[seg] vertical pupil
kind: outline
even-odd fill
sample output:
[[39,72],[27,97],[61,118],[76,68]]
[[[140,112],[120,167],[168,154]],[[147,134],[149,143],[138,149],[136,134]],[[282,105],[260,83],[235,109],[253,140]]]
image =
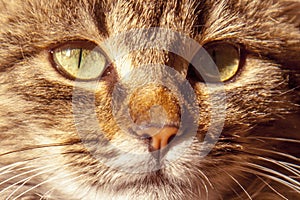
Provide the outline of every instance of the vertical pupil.
[[80,68],[82,57],[82,48],[80,48],[79,56],[78,65],[78,70]]

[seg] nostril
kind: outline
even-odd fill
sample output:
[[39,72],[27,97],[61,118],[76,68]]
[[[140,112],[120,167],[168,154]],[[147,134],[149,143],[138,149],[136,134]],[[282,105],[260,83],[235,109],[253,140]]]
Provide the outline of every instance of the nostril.
[[175,137],[178,131],[178,128],[174,127],[165,127],[161,129],[160,129],[158,133],[154,135],[152,135],[151,140],[151,145],[153,150],[159,150],[164,148],[168,146],[168,145]]
[[138,135],[140,139],[149,144],[151,148],[150,147],[151,151],[154,151],[159,150],[164,148],[175,139],[176,135],[178,131],[178,128],[173,126],[165,126],[161,128],[159,127],[147,126],[149,127],[143,127],[136,131],[136,135]]
[[167,141],[167,144],[171,143],[171,142],[176,136],[176,134],[174,134],[170,136]]

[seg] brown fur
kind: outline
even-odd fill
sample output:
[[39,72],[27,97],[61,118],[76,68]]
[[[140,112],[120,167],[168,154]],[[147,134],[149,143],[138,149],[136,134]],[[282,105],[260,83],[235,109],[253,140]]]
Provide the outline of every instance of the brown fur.
[[[21,1],[4,1],[0,2],[0,185],[0,198],[47,199],[222,199],[300,199],[300,147],[299,104],[300,68],[300,2],[296,0],[222,0],[210,1],[170,0],[166,1],[138,0],[109,0],[105,1],[91,0],[65,1],[61,0],[45,1],[38,0]],[[218,142],[208,156],[202,159],[197,157],[201,146],[201,135],[207,131],[209,124],[210,109],[204,83],[193,83],[201,115],[199,122],[198,136],[178,160],[167,165],[163,170],[138,174],[121,171],[108,166],[94,158],[83,145],[78,135],[73,116],[72,99],[75,83],[59,74],[49,62],[49,50],[58,44],[72,40],[89,40],[99,44],[107,38],[134,28],[162,27],[177,31],[196,40],[201,45],[220,40],[243,45],[247,52],[245,64],[239,74],[235,78],[225,84],[227,108],[224,128]],[[95,94],[96,112],[99,124],[113,144],[129,152],[148,152],[144,143],[121,130],[114,119],[110,104],[112,97],[112,89],[117,77],[123,77],[122,71],[130,70],[142,64],[156,63],[168,65],[180,72],[183,76],[187,76],[188,64],[173,54],[150,49],[132,53],[115,62],[116,78],[101,80]],[[178,124],[178,108],[164,99],[173,97],[155,85],[142,89],[131,102],[132,114],[137,122],[142,115],[142,121],[150,120],[146,117],[147,104],[153,99],[167,108],[167,119]],[[103,157],[103,162],[109,161],[113,163],[120,151],[108,149],[100,135],[99,144],[94,153]],[[159,71],[152,76],[146,70],[130,79],[126,86],[141,85],[146,78],[161,78]],[[96,140],[92,128],[91,115],[83,106],[80,123],[91,125],[85,132],[91,133],[90,140]],[[87,103],[94,94],[85,91],[79,86],[80,101]],[[129,160],[128,167],[134,169],[139,167],[139,160]],[[148,162],[151,169],[151,155],[142,161]],[[169,152],[176,154],[176,148]],[[119,46],[126,45],[120,41]]]

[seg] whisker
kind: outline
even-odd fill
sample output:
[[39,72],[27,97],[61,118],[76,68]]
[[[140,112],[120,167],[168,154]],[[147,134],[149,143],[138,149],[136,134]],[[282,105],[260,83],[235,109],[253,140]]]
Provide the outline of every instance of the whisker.
[[1,173],[0,174],[1,175],[5,175],[16,171],[20,171],[25,169],[32,168],[28,166],[24,166],[22,167],[17,167],[16,169],[16,167],[8,169],[9,170],[4,171]]
[[[263,171],[268,172],[283,178],[288,181],[297,185],[300,186],[300,183],[297,181],[296,181],[293,179],[281,173],[276,171],[269,168],[267,168],[263,166],[251,163],[248,163],[249,166],[252,166],[258,169],[261,169]],[[300,187],[296,187],[299,188],[300,191]]]
[[[265,172],[268,172],[278,176],[282,178],[284,178],[283,179],[263,173],[260,172],[256,170],[254,170],[250,168],[241,167],[241,170],[245,172],[254,174],[262,176],[268,178],[284,185],[290,188],[299,193],[300,193],[300,187],[296,185],[299,185],[299,183],[293,179],[290,178],[280,173],[270,169],[266,168],[264,170],[264,167],[260,166],[261,168],[253,166],[251,166],[255,168],[255,169],[259,169]],[[247,163],[250,164],[252,163]]]
[[252,198],[245,188],[231,175],[227,172],[225,171],[226,174],[240,187],[244,192],[249,199],[252,200]]
[[296,186],[292,184],[291,183],[276,177],[272,176],[262,173],[259,172],[255,170],[247,169],[249,168],[244,168],[244,171],[250,173],[250,172],[257,175],[268,178],[269,179],[275,181],[284,185],[290,188],[299,193],[300,192],[299,187]]
[[268,187],[274,192],[282,198],[286,200],[289,200],[285,197],[279,192],[275,189],[268,183],[263,179],[261,177],[257,176],[255,177],[259,178],[263,183],[266,183],[264,184],[268,186],[266,187]]
[[50,190],[46,191],[43,195],[39,195],[40,197],[40,199],[38,200],[42,200],[46,198],[47,200],[49,196],[49,199],[51,197],[51,193],[53,192],[55,188],[53,186]]
[[277,165],[288,171],[297,176],[299,176],[300,174],[300,172],[299,171],[294,169],[294,168],[287,166],[284,164],[286,162],[281,162],[273,159],[261,157],[257,157],[258,159],[272,163]]
[[[257,195],[258,197],[266,186],[263,184],[259,186],[258,185],[258,184],[255,180],[250,187],[255,188],[255,193],[252,193],[252,197],[255,198],[256,198]],[[255,175],[258,179],[260,177],[256,175]]]
[[[32,187],[18,195],[17,197],[13,198],[13,200],[18,200],[18,198],[22,197],[24,195],[34,189],[41,186],[42,185],[57,179],[63,179],[63,178],[77,174],[78,174],[77,170],[76,172],[71,173],[61,177],[54,177],[46,180]],[[68,179],[68,182],[70,182],[80,178],[85,175],[83,174],[81,175],[80,175],[70,179]],[[69,163],[70,165],[72,164],[70,163]]]
[[33,177],[29,177],[20,181],[20,182],[25,181],[20,185],[15,189],[15,190],[10,193],[10,195],[5,199],[9,200],[12,196],[14,194],[21,188],[29,181],[35,176],[31,176]]
[[258,139],[267,140],[271,140],[285,142],[296,143],[300,143],[300,140],[287,138],[270,137],[263,137],[257,136],[255,137],[247,137],[247,139],[253,139],[257,140]]
[[[234,181],[243,191],[250,200],[252,200],[252,198],[245,188],[240,184],[238,180],[235,179],[237,178],[235,178],[225,170],[219,167],[218,168],[215,164],[216,167],[222,171]],[[234,189],[234,191],[241,199],[245,199],[241,197],[239,193],[237,193]]]
[[[18,174],[9,178],[4,181],[0,182],[0,185],[4,185],[3,184],[12,180],[16,178],[20,177],[29,173],[30,173],[41,170],[45,168],[47,168],[50,166],[42,166],[44,167],[36,168],[35,168],[31,170]],[[0,195],[1,193],[2,192],[4,191],[0,191]],[[30,167],[25,167],[28,168],[32,168]]]
[[210,180],[209,179],[202,171],[203,170],[199,170],[197,171],[201,174],[202,178],[204,178],[208,184],[209,184],[212,189],[214,189],[214,187]]
[[[26,161],[17,161],[19,162],[15,162],[11,164],[7,165],[4,166],[0,168],[0,172],[6,170],[4,171],[8,170],[13,169],[13,168],[26,163]],[[2,174],[1,172],[0,175]]]
[[[61,155],[63,153],[51,153],[53,154],[40,156],[33,158],[32,158],[25,160],[16,162],[2,167],[0,170],[1,171],[0,176],[3,175],[13,172],[18,171],[20,171],[36,166],[28,165],[28,163],[35,161],[39,159],[39,160],[44,159],[53,158],[53,157]],[[22,165],[26,165],[22,167],[17,167]],[[69,153],[74,153],[72,152],[66,152]],[[1,186],[1,182],[0,184]],[[13,171],[12,170],[13,168]]]
[[296,168],[300,170],[300,166],[295,164],[281,161],[279,161],[293,168],[294,170]]
[[208,189],[206,184],[201,180],[203,187],[204,185],[205,192],[206,200],[208,200]]
[[[42,171],[29,177],[23,179],[7,187],[0,191],[0,194],[14,186],[19,184],[23,182],[23,184],[18,187],[11,195],[14,193],[23,186],[29,181],[33,178],[38,176],[49,172],[54,171],[57,169],[61,169],[61,166],[58,166],[55,164],[51,165],[48,165],[36,168],[38,167],[34,166],[27,166],[35,169],[28,171],[27,171],[9,178],[9,179],[6,180],[0,183],[0,185],[4,184],[4,183],[27,174],[29,174],[36,171]],[[72,165],[72,163],[70,163],[68,164],[63,166],[68,166]],[[41,170],[47,169],[47,168],[52,170],[43,171]],[[55,167],[56,166],[58,167]]]
[[[14,171],[5,171],[1,173],[0,174],[1,175],[7,174],[13,172],[20,171],[32,168],[34,168],[34,169],[29,171],[23,172],[17,175],[5,180],[5,181],[0,182],[0,186],[1,185],[13,179],[21,176],[35,171],[42,170],[44,168],[46,168],[50,166],[45,166],[37,168],[36,167],[35,165],[30,165],[26,164],[29,163],[38,159],[42,159],[52,157],[56,156],[54,155],[56,154],[51,154],[53,155],[50,155],[38,157],[24,161],[19,162],[22,164],[25,164],[26,166],[19,168],[14,169]],[[57,155],[59,155],[58,153]]]
[[[46,166],[48,167],[43,166],[45,167],[42,167],[43,170],[43,168],[47,168],[51,169],[52,170],[44,171],[43,171],[28,177],[16,182],[12,184],[0,191],[0,194],[9,189],[23,182],[23,184],[22,184],[11,193],[9,197],[6,198],[8,199],[18,190],[22,187],[30,180],[33,178],[46,173],[52,171],[53,171],[60,168],[61,167],[59,167],[52,169],[51,168],[51,166]],[[40,170],[41,169],[35,169],[30,171],[29,171],[24,174],[32,173],[30,172],[35,171]],[[11,180],[16,177],[19,177],[19,175],[12,177],[9,179]]]
[[81,143],[81,140],[74,140],[76,141],[61,143],[55,143],[39,145],[27,147],[11,151],[0,154],[0,156],[3,156],[8,155],[13,153],[17,153],[25,151],[40,149],[45,148],[59,147],[63,147],[65,146],[77,144]]
[[300,86],[296,86],[298,87],[295,87],[291,89],[286,91],[279,94],[278,96],[283,96],[298,89],[299,87],[300,89]]
[[[64,183],[71,182],[73,182],[75,180],[85,176],[85,174],[82,174],[80,175],[70,179],[65,179],[59,183],[61,183],[61,185],[64,185]],[[42,200],[45,196],[46,198],[47,193],[50,193],[51,194],[55,188],[56,187],[53,187],[50,189],[45,193],[41,196],[41,198]],[[88,166],[84,168],[87,170],[92,169],[95,167],[93,166]],[[69,174],[72,175],[79,173],[77,172],[75,172],[73,173]]]
[[269,153],[276,155],[279,155],[284,157],[287,158],[300,162],[300,159],[294,156],[281,152],[273,151],[274,150],[263,149],[255,148],[247,147],[247,149],[251,149],[256,150],[261,152],[261,151]]
[[[247,162],[246,163],[242,163],[235,161],[231,160],[219,159],[217,160],[223,161],[230,162],[238,164],[239,165],[234,167],[236,167],[243,171],[247,173],[251,173],[257,175],[268,178],[269,179],[282,184],[292,189],[298,193],[300,193],[300,186],[299,188],[300,183],[292,178],[288,176],[273,170],[262,166]],[[276,175],[280,177],[280,178],[273,176],[257,171],[257,169],[261,170],[265,172],[271,173],[272,175]],[[249,168],[249,167],[253,167],[254,169]]]

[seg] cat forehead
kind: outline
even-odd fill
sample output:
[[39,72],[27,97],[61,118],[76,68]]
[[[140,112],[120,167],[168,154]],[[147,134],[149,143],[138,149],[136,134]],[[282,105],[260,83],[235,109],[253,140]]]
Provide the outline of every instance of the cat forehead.
[[[171,0],[163,1],[141,0],[110,0],[60,1],[56,0],[52,1],[39,0],[19,1],[21,0],[9,1],[2,0],[0,3],[0,12],[1,18],[6,24],[5,20],[14,25],[14,29],[23,28],[25,30],[32,29],[36,32],[42,32],[60,34],[83,32],[91,32],[91,30],[97,28],[100,33],[106,36],[135,28],[160,27],[169,28],[173,30],[178,31],[190,36],[196,35],[206,28],[208,35],[221,29],[230,31],[236,28],[235,33],[238,33],[238,27],[232,25],[238,24],[242,26],[247,18],[255,18],[254,13],[266,4],[270,4],[270,1],[262,1],[266,3],[259,3],[259,1],[250,1],[246,0],[236,1],[227,1],[223,0],[219,1],[203,0],[199,1],[185,0]],[[223,39],[217,36],[213,39]],[[245,25],[243,32],[247,31]],[[247,13],[254,16],[247,16]]]
[[[292,24],[293,20],[299,19],[299,13],[291,8],[299,8],[299,1],[293,0],[269,0],[263,1],[251,0],[222,0],[218,1],[208,0],[195,1],[189,0],[169,0],[165,1],[139,0],[85,0],[71,1],[55,0],[51,1],[41,0],[18,0],[10,1],[0,0],[0,35],[6,36],[1,41],[5,42],[10,41],[10,45],[22,45],[24,54],[36,51],[51,44],[77,39],[89,39],[98,42],[114,34],[135,28],[162,27],[178,31],[195,39],[201,44],[216,40],[231,40],[236,43],[246,44],[249,50],[263,55],[267,52],[269,57],[285,60],[286,56],[296,58],[296,49],[299,45],[299,28]],[[290,5],[288,10],[281,6],[288,3]],[[294,59],[292,64],[296,66],[299,61]],[[290,38],[295,38],[291,42]],[[274,48],[275,44],[279,48]]]
[[[55,0],[53,1],[37,0],[19,1],[21,0],[8,1],[0,0],[0,12],[2,20],[7,17],[11,18],[15,16],[22,16],[22,23],[30,22],[43,23],[46,27],[48,21],[52,21],[60,22],[62,24],[69,23],[69,25],[75,25],[79,22],[86,20],[94,23],[103,31],[107,28],[111,28],[111,31],[116,31],[129,29],[133,27],[145,27],[165,25],[166,26],[172,24],[175,28],[177,24],[181,24],[184,22],[186,26],[193,21],[197,8],[203,4],[195,1],[183,0],[180,1],[176,0],[161,1],[143,0],[103,0],[69,1],[61,1]],[[180,17],[180,21],[175,19]],[[48,23],[50,26],[53,23]]]
[[[198,1],[188,0],[169,0],[165,1],[139,0],[96,0],[74,1],[67,1],[55,0],[51,1],[41,0],[33,0],[23,1],[19,0],[9,1],[0,0],[0,11],[2,20],[7,17],[11,18],[15,15],[20,17],[19,23],[41,23],[45,26],[51,26],[55,22],[65,25],[78,25],[78,22],[87,21],[95,23],[101,31],[117,32],[133,28],[140,28],[160,26],[177,30],[189,34],[190,29],[194,27],[198,30],[205,26],[206,21],[216,21],[219,23],[223,21],[228,21],[234,16],[240,13],[247,17],[247,12],[251,17],[255,18],[255,13],[265,7],[271,5],[272,1],[262,1],[234,0],[228,1],[223,0],[219,1],[205,0]],[[266,12],[272,12],[271,8]]]

